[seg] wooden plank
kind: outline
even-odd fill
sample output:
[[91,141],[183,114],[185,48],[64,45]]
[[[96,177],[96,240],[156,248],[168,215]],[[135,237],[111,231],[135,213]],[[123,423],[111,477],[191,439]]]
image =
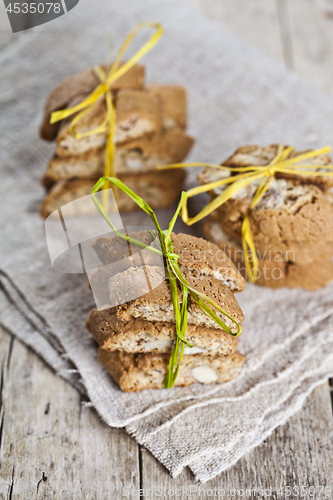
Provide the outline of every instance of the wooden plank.
[[243,0],[185,0],[187,4],[195,8],[213,20],[221,23],[236,35],[243,39],[247,42],[257,47],[265,54],[283,63],[284,59],[283,45],[281,41],[280,27],[277,15],[277,9],[276,0],[253,0],[249,1]]
[[310,82],[319,89],[331,97],[333,96],[333,67],[332,63],[333,57],[333,0],[282,0],[288,2],[288,10],[290,18],[291,40],[296,72],[302,77]]
[[[290,496],[278,494],[278,488],[287,486],[299,488],[304,487],[311,492],[315,488],[317,492],[316,498],[321,498],[318,493],[319,487],[332,485],[333,471],[333,420],[330,402],[330,390],[327,382],[313,391],[301,411],[294,415],[285,425],[278,428],[272,434],[264,443],[245,455],[231,468],[201,486],[201,490],[225,489],[225,499],[232,490],[251,489],[256,491],[256,496],[250,498],[265,498],[260,492],[272,488],[272,495],[268,497],[275,500],[283,498],[301,498],[296,493]],[[188,469],[175,479],[171,478],[160,463],[147,451],[142,449],[142,488],[147,491],[151,488],[159,487],[168,490],[194,487],[193,477]],[[191,498],[194,500],[204,498],[203,493],[193,491]],[[242,494],[231,497],[242,498]],[[305,498],[311,498],[310,494]]]
[[81,498],[97,500],[104,500],[117,497],[124,484],[137,488],[140,481],[138,445],[123,430],[111,428],[104,424],[93,409],[82,406],[78,392],[50,370],[41,359],[16,340],[12,347],[10,363],[7,362],[11,346],[9,334],[0,330],[1,360],[4,375],[2,393],[3,422],[0,455],[1,464],[0,475],[0,499],[40,499],[59,498],[68,500]]

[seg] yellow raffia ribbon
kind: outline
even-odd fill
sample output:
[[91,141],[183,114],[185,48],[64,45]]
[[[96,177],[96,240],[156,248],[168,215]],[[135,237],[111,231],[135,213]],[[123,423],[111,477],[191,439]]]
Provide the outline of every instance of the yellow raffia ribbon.
[[[266,166],[253,166],[236,168],[219,165],[203,163],[180,163],[157,167],[158,170],[191,167],[207,167],[234,173],[239,171],[239,174],[226,177],[226,178],[197,187],[191,189],[186,192],[186,198],[182,207],[182,219],[187,225],[191,225],[201,220],[210,214],[231,198],[242,189],[253,182],[261,179],[261,182],[253,197],[250,207],[243,220],[241,230],[243,248],[245,265],[248,277],[251,282],[255,282],[258,277],[258,266],[259,262],[252,235],[250,223],[250,216],[252,211],[264,196],[274,178],[276,173],[284,173],[305,176],[333,176],[333,171],[329,172],[319,172],[307,171],[307,169],[322,168],[326,170],[333,170],[333,165],[325,165],[321,166],[311,165],[296,165],[301,162],[331,152],[331,147],[329,146],[313,151],[308,152],[288,159],[288,157],[294,150],[294,148],[280,145],[274,159]],[[199,194],[213,190],[221,186],[228,186],[224,191],[209,203],[194,217],[188,217],[187,200]]]
[[[76,106],[53,112],[51,115],[50,122],[52,124],[72,116],[74,113],[78,113],[71,122],[69,131],[77,139],[97,134],[106,133],[106,155],[104,177],[115,177],[115,144],[116,112],[113,101],[110,86],[134,66],[147,53],[157,44],[163,33],[164,29],[160,24],[151,22],[144,22],[136,25],[127,36],[120,49],[107,75],[101,66],[94,68],[96,74],[101,82],[90,95]],[[76,133],[75,127],[92,109],[104,95],[107,111],[106,118],[102,124],[84,133]],[[145,28],[153,28],[154,32],[138,51],[125,63],[120,67],[121,60],[125,52],[135,36],[140,30]],[[106,206],[107,201],[103,196],[103,206]],[[108,189],[109,185],[105,185],[104,189]]]

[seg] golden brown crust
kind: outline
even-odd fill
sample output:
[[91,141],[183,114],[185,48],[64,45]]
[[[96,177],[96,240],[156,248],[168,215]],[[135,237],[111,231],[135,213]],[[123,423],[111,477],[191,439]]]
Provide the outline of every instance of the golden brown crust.
[[181,269],[184,268],[197,271],[196,275],[210,276],[220,280],[230,288],[234,292],[239,292],[245,290],[245,281],[238,272],[234,265],[227,255],[214,244],[201,238],[197,238],[183,233],[176,234],[172,234],[172,239],[174,251],[179,256],[178,263]]
[[[113,304],[119,304],[117,308],[117,317],[123,321],[128,321],[134,318],[139,318],[154,321],[165,321],[170,322],[174,321],[174,311],[169,283],[167,279],[147,293],[146,291],[149,283],[146,276],[147,272],[150,283],[158,283],[162,272],[159,267],[145,266],[145,272],[140,268],[132,268],[110,279],[109,286]],[[194,290],[210,298],[232,318],[240,324],[244,321],[244,316],[233,293],[228,286],[214,278],[203,276],[194,277],[189,270],[183,269],[182,274]],[[214,328],[218,327],[217,323],[202,312],[191,296],[188,297],[188,323]],[[235,334],[238,330],[237,325],[226,316],[211,306],[217,315]],[[126,303],[132,286],[137,290],[140,286],[144,295]],[[180,303],[182,299],[180,290],[178,289]]]
[[[135,90],[123,89],[118,92],[116,101],[117,123],[117,129],[115,139],[117,143],[122,143],[149,134],[161,132],[162,126],[162,110],[160,98],[144,90]],[[135,122],[142,118],[149,121],[149,130],[148,128],[138,132],[135,127]]]
[[[309,196],[302,206],[293,213],[288,213],[284,210],[268,209],[252,211],[250,218],[251,230],[255,246],[260,255],[264,256],[267,251],[280,252],[283,256],[284,260],[294,262],[303,265],[311,263],[315,257],[314,250],[318,244],[333,240],[333,212],[332,207],[325,195],[318,187],[310,185],[306,187]],[[239,200],[232,199],[219,207],[215,213],[216,219],[228,236],[237,243],[241,245],[241,224],[250,205],[250,198],[244,198]]]
[[[244,146],[237,149],[237,151],[221,164],[235,168],[239,167],[258,166],[266,166],[276,157],[279,145],[274,144],[265,148],[256,145]],[[333,186],[333,182],[332,177],[318,176],[302,176],[285,173],[276,173],[276,178],[282,178],[292,180],[297,183],[304,184],[311,184],[316,185],[323,190],[326,190]],[[326,165],[333,165],[329,155],[324,154],[311,159],[306,160],[306,165],[312,165],[319,168],[321,167],[325,168]],[[294,151],[290,153],[287,159],[296,157],[312,150],[306,150],[304,151]]]
[[[70,102],[78,96],[83,95],[88,95],[98,86],[100,82],[93,68],[88,68],[82,72],[69,76],[53,89],[49,96],[45,105],[44,117],[40,129],[40,134],[43,139],[51,141],[55,139],[59,128],[59,123],[52,125],[49,123],[52,112],[66,108]],[[128,88],[139,89],[144,87],[145,71],[144,66],[136,65],[111,85],[111,90],[116,91],[124,87]],[[104,65],[103,68],[107,71],[109,67]]]
[[134,140],[122,145],[121,147],[126,150],[137,149],[147,156],[153,156],[166,157],[169,159],[169,163],[179,162],[183,160],[190,150],[194,142],[193,138],[190,137],[181,130],[177,129],[172,129],[160,133]]
[[[117,120],[114,137],[116,145],[150,134],[161,132],[162,122],[162,112],[161,103],[158,97],[144,90],[121,89],[117,94],[115,104]],[[71,119],[67,119],[62,121],[56,140],[57,144],[56,148],[56,152],[59,157],[67,157],[80,154],[81,155],[88,153],[90,151],[95,151],[105,146],[106,142],[106,133],[93,134],[79,138],[72,135],[70,131],[71,127]],[[76,134],[83,134],[97,128],[105,122],[107,115],[105,100],[101,98],[86,115],[82,117],[75,127]],[[69,105],[78,104],[77,99]]]
[[[132,257],[130,260],[131,264],[127,267],[136,267],[143,264],[141,261],[136,262],[134,259],[140,258],[139,251],[140,253],[140,247],[125,240],[118,236],[112,237],[99,237],[92,245],[93,248],[101,262],[106,265],[114,263],[127,258]],[[153,238],[152,234],[148,231],[139,231],[134,233],[126,233],[126,235],[137,240],[147,246],[151,245]]]
[[[149,352],[170,353],[173,349],[176,336],[176,332],[174,323],[164,322],[152,322],[140,319],[133,319],[127,322],[124,322],[118,319],[113,308],[100,310],[95,309],[91,311],[87,324],[90,331],[101,348],[105,350],[112,351],[118,350],[133,353],[144,353]],[[206,354],[217,355],[226,355],[235,351],[237,347],[237,339],[224,331],[220,329],[214,329],[188,324],[185,336],[187,340],[197,348],[205,350]],[[187,354],[191,354],[190,348]]]
[[[163,354],[130,354],[118,351],[112,352],[105,351],[100,348],[98,352],[98,361],[103,365],[120,388],[125,392],[134,392],[146,389],[159,389],[163,388],[163,382],[168,369],[169,355]],[[201,355],[189,356],[184,356],[181,363],[178,375],[176,379],[175,386],[187,386],[197,382],[193,375],[193,369],[199,367],[206,367],[216,373],[216,380],[213,382],[220,383],[230,381],[238,376],[245,361],[245,357],[236,352],[227,356],[217,357],[213,357]]]
[[163,118],[163,126],[165,130],[179,126],[178,127],[185,129],[187,124],[187,94],[184,87],[177,85],[170,85],[152,84],[147,86],[147,89],[152,93],[158,96],[162,100]]
[[[176,172],[164,171],[147,173],[140,176],[134,175],[119,175],[119,179],[123,181],[128,187],[141,197],[154,209],[158,209],[167,208],[173,205],[179,198],[183,185],[186,176],[186,172],[180,170]],[[90,194],[98,178],[91,180],[83,180],[77,179],[65,181],[60,181],[53,186],[45,198],[41,206],[41,213],[42,217],[46,218],[55,210],[66,204],[79,198]],[[120,212],[128,212],[140,210],[137,204],[130,199],[127,195],[118,189],[117,205]],[[76,212],[74,211],[72,215],[81,215]],[[81,213],[84,214],[84,209]]]

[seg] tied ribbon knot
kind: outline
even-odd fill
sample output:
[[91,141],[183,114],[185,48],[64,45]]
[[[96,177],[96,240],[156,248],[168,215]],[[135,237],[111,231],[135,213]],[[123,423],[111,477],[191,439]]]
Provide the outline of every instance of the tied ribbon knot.
[[[219,180],[188,190],[182,208],[182,219],[187,225],[191,225],[203,219],[229,200],[237,193],[251,183],[261,180],[260,184],[255,192],[248,210],[242,222],[241,231],[244,260],[248,278],[253,283],[257,280],[259,271],[259,261],[251,230],[250,217],[252,212],[262,199],[275,177],[276,173],[282,173],[303,176],[333,176],[333,165],[308,165],[299,163],[332,151],[330,146],[291,157],[289,157],[295,148],[279,145],[275,158],[266,166],[252,166],[235,168],[221,165],[209,164],[200,162],[192,163],[180,163],[157,167],[158,170],[189,167],[204,167],[217,169],[223,171],[227,174],[239,172],[235,175],[229,175]],[[199,194],[213,190],[222,186],[227,187],[209,203],[195,216],[191,218],[188,215],[187,200]],[[321,172],[312,170],[322,168],[329,171]]]
[[[107,74],[101,66],[94,67],[95,74],[101,82],[88,96],[76,106],[53,112],[50,119],[51,124],[58,122],[78,113],[72,120],[69,129],[70,134],[77,139],[102,133],[106,134],[106,150],[104,176],[116,177],[115,164],[115,149],[116,112],[110,87],[117,80],[134,67],[137,62],[157,44],[164,31],[163,27],[160,24],[151,22],[144,22],[136,25],[128,35],[119,50],[114,62],[112,64]],[[106,107],[106,118],[102,124],[90,130],[80,133],[76,132],[75,127],[94,107],[104,96]],[[133,39],[140,30],[145,28],[152,28],[154,32],[138,51],[126,62],[120,66],[121,61],[123,56]],[[106,206],[107,200],[103,195],[103,205]],[[105,189],[109,188],[107,184],[103,188]]]

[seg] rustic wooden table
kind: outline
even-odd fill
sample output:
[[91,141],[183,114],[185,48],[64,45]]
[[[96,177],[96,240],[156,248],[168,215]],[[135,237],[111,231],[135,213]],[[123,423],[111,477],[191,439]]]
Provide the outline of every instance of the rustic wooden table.
[[[203,491],[194,491],[195,482],[188,469],[174,480],[145,448],[139,446],[123,430],[110,428],[101,421],[94,410],[85,406],[74,389],[51,371],[41,359],[2,329],[0,333],[0,499],[89,499],[100,500],[125,498],[122,494],[131,487],[138,492],[129,498],[170,498],[174,492],[183,499],[187,495],[176,488],[192,486],[190,499],[207,498],[215,488],[223,488],[227,494],[223,498],[242,498],[243,493],[233,490],[248,488],[257,491],[250,498],[267,498],[259,490],[272,488],[269,499],[297,498],[325,498],[323,487],[332,484],[332,494],[326,498],[333,498],[333,426],[331,394],[328,382],[314,390],[302,409],[282,427],[277,428],[263,444],[243,457],[234,467],[203,486]],[[333,0],[183,0],[222,24],[301,76],[333,98]],[[0,47],[10,43],[11,37],[0,27]],[[296,487],[289,496],[288,490],[278,490],[282,486]],[[297,494],[297,487],[304,487],[302,496]],[[159,494],[157,487],[166,488],[166,493]]]

